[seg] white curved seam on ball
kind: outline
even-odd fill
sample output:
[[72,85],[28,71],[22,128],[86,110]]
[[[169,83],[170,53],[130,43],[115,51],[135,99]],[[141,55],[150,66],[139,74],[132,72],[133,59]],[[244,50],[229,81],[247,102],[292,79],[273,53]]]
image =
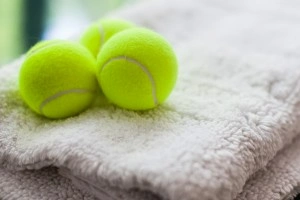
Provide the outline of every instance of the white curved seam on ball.
[[56,45],[59,41],[54,41],[56,42],[52,42],[52,44],[49,44],[47,45],[36,49],[31,52],[29,53],[31,54],[27,54],[26,57],[27,57],[31,56],[40,51],[52,46]]
[[103,46],[105,33],[103,26],[100,24],[99,23],[99,27],[98,31],[99,29],[100,39],[100,43],[97,54],[99,53],[102,46]]
[[69,89],[71,90],[62,91],[55,94],[49,97],[42,102],[39,108],[40,112],[40,113],[44,114],[43,111],[44,106],[45,106],[52,101],[64,95],[72,93],[78,93],[76,94],[87,93],[93,93],[93,91],[84,89]]
[[152,75],[151,74],[145,66],[136,60],[132,58],[125,56],[120,56],[109,59],[107,62],[105,62],[100,71],[100,75],[102,71],[110,62],[118,60],[125,60],[129,62],[133,63],[140,67],[142,69],[149,79],[152,86],[152,92],[153,100],[155,105],[158,105],[158,102],[156,94],[156,85]]

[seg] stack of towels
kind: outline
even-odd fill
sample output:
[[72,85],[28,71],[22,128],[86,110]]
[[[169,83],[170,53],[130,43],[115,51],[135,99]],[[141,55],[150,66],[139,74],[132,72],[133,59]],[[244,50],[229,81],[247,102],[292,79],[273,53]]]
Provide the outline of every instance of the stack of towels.
[[290,200],[300,192],[300,130],[300,2],[296,0],[229,0],[155,0],[145,1],[110,14],[110,16],[123,18],[162,34],[173,46],[179,60],[179,78],[172,94],[164,104],[155,109],[145,112],[137,112],[121,109],[108,103],[97,105],[77,116],[62,120],[54,120],[46,119],[35,114],[23,103],[18,90],[18,74],[23,58],[0,68],[0,199],[9,200],[63,200],[67,199],[80,200],[215,200]]

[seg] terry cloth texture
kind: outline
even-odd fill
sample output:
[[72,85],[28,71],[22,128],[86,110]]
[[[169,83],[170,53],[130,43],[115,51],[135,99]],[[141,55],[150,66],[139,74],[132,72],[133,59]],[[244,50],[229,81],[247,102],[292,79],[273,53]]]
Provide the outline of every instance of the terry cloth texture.
[[[35,187],[10,187],[18,184],[18,177],[22,177],[34,185],[48,180],[37,174],[49,173],[61,186],[57,193],[79,195],[75,187],[87,192],[102,200],[152,200],[156,199],[173,200],[219,200],[250,199],[279,200],[288,199],[299,191],[300,173],[299,139],[295,140],[300,132],[300,38],[300,2],[295,0],[261,0],[257,1],[237,0],[226,1],[220,0],[160,0],[141,3],[116,12],[110,15],[131,20],[139,25],[150,28],[165,36],[173,46],[178,58],[180,68],[178,81],[175,89],[167,101],[156,109],[144,112],[137,112],[121,109],[103,101],[80,115],[63,120],[49,120],[34,114],[22,101],[19,94],[17,82],[22,58],[15,62],[0,69],[0,163],[3,170],[18,171],[13,177],[0,172],[1,179],[8,180],[11,184],[1,185],[0,197],[6,199],[18,199],[20,193],[24,193],[24,199],[39,199]],[[49,184],[42,190],[44,199],[51,199],[52,191],[55,185]],[[63,177],[70,179],[74,186],[68,181]],[[60,176],[56,173],[58,167]]]
[[83,192],[76,188],[71,184],[70,180],[64,178],[59,175],[56,168],[45,168],[40,170],[34,171],[27,170],[21,171],[13,171],[0,167],[0,199],[3,200],[53,200],[97,200],[93,196]]

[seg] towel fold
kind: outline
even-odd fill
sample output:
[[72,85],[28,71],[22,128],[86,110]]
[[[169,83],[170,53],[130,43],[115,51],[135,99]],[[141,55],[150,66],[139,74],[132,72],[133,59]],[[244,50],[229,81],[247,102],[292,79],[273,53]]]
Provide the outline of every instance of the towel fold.
[[[17,86],[18,72],[23,58],[0,69],[0,163],[3,170],[37,170],[21,176],[34,182],[45,167],[53,166],[59,169],[61,176],[54,172],[54,179],[66,185],[60,189],[76,194],[76,187],[93,195],[97,198],[106,200],[127,199],[152,200],[156,199],[177,200],[283,199],[292,196],[297,192],[300,179],[298,170],[295,166],[298,161],[299,142],[291,143],[300,134],[300,78],[299,58],[300,42],[297,40],[300,34],[299,1],[262,0],[258,1],[234,0],[229,1],[215,0],[165,0],[144,2],[113,13],[111,15],[131,20],[139,25],[153,29],[167,38],[173,46],[179,61],[179,77],[175,90],[164,104],[155,109],[142,112],[128,111],[106,103],[96,105],[80,115],[62,120],[51,120],[35,115],[21,100]],[[0,197],[7,199],[15,199],[12,190],[0,185]],[[52,199],[45,190],[43,199]],[[25,188],[28,194],[36,188]],[[15,187],[15,192],[21,193],[22,189]],[[63,177],[73,180],[73,185]],[[11,181],[15,183],[14,178],[7,177]]]
[[77,200],[96,200],[95,197],[74,187],[70,180],[66,179],[59,175],[57,168],[49,167],[35,171],[28,170],[18,171],[14,171],[6,169],[2,167],[0,169],[0,199],[5,200],[64,200],[68,199]]
[[277,200],[293,200],[296,195],[300,194],[300,167],[300,136],[293,143],[293,144],[287,147],[283,150],[279,152],[273,160],[268,163],[266,167],[263,168],[257,172],[249,179],[244,187],[243,192],[239,194],[236,200],[256,200],[260,199]]

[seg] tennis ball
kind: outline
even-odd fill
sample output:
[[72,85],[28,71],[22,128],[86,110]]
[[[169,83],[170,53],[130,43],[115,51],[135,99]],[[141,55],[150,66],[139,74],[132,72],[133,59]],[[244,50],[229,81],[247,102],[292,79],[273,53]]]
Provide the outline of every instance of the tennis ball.
[[39,114],[49,118],[63,118],[75,115],[86,109],[93,101],[96,95],[98,85],[95,73],[96,67],[96,61],[90,52],[80,44],[66,41],[54,40],[49,41],[40,42],[29,50],[21,67],[19,74],[19,88],[21,96],[27,105],[34,111]]
[[178,69],[176,56],[168,42],[160,35],[152,31],[142,28],[132,28],[116,35],[106,42],[98,56],[97,61],[97,75],[98,81],[106,97],[113,103],[123,108],[135,110],[145,110],[153,108],[165,101],[171,92],[175,84],[177,77]]
[[134,27],[135,26],[131,23],[127,21],[119,19],[103,19],[89,26],[83,34],[80,40],[81,45],[82,44],[91,51],[94,56],[97,57],[98,53],[99,53],[101,48],[106,41],[110,38],[117,33],[122,31],[126,29]]

